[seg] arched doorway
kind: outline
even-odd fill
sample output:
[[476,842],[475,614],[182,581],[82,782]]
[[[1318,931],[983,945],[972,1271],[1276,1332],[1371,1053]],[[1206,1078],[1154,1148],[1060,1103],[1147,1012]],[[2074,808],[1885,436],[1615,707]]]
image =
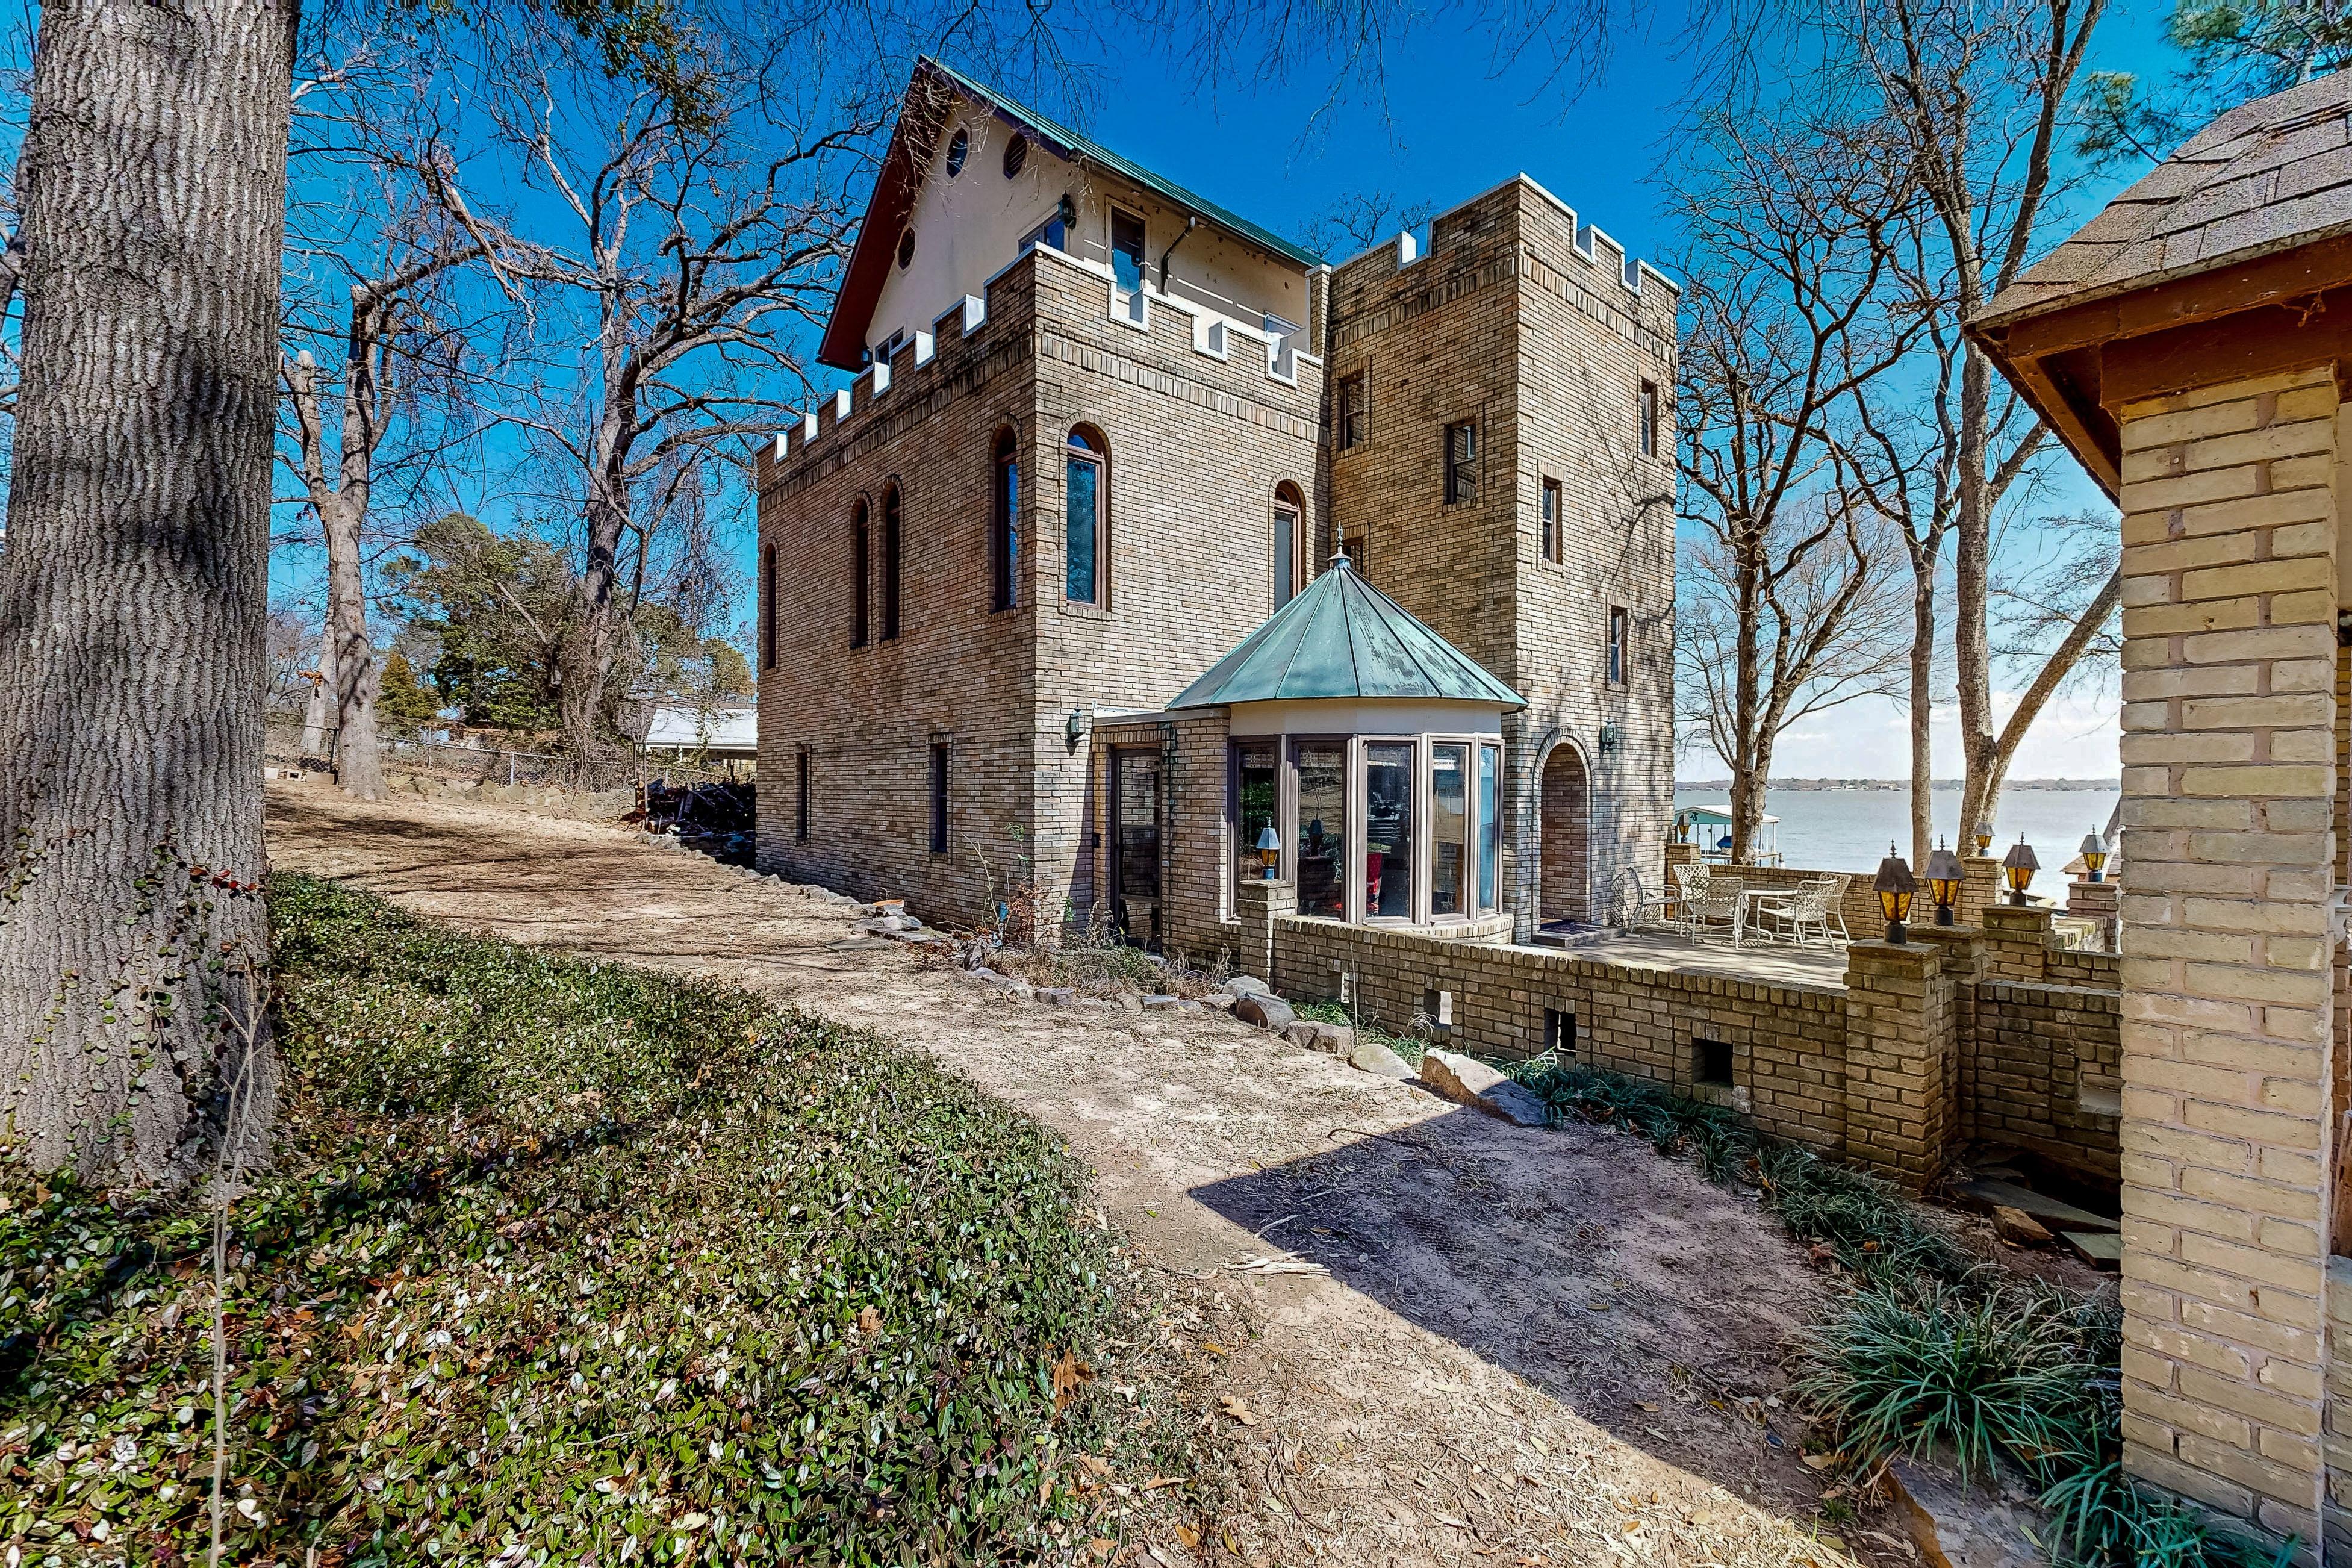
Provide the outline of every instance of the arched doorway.
[[1590,781],[1585,760],[1571,743],[1555,745],[1546,761],[1541,776],[1540,826],[1541,864],[1538,901],[1538,924],[1565,920],[1586,921],[1591,918],[1590,893]]

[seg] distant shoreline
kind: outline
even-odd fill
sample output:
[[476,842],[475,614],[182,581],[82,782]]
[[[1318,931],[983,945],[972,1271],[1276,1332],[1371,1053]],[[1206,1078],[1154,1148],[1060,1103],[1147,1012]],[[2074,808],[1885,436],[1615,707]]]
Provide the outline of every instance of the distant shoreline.
[[[1813,792],[1844,791],[1907,792],[1911,786],[1908,779],[1774,778],[1765,785],[1768,791]],[[2059,778],[2014,780],[2004,784],[2004,791],[2113,792],[2120,789],[2120,779],[2077,779]],[[1705,781],[1677,781],[1676,789],[1728,792],[1729,779]],[[1960,779],[1937,779],[1930,782],[1932,790],[1958,790],[1964,786]]]

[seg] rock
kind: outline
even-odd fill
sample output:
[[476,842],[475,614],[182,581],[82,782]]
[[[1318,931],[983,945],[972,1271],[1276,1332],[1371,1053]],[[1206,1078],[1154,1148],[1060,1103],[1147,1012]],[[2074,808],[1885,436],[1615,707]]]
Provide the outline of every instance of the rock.
[[2020,1247],[2036,1247],[2049,1245],[2053,1239],[2053,1233],[2032,1215],[2018,1208],[2008,1205],[1996,1205],[1992,1211],[1992,1222],[1997,1235],[2004,1242]]
[[891,898],[874,900],[871,908],[876,914],[887,916],[904,915],[905,910],[903,899]]
[[1155,1012],[1172,1012],[1181,1010],[1184,999],[1170,994],[1145,994],[1140,1000],[1141,1010],[1147,1013]]
[[1419,1075],[1424,1084],[1444,1098],[1521,1126],[1540,1127],[1548,1123],[1546,1106],[1536,1095],[1493,1068],[1460,1054],[1433,1048],[1423,1053]]
[[1198,1000],[1196,1005],[1205,1009],[1230,1014],[1234,1010],[1238,998],[1229,992],[1213,991]]
[[1353,1032],[1345,1026],[1305,1019],[1296,1019],[1282,1031],[1286,1038],[1303,1047],[1345,1057],[1353,1047]]
[[1233,976],[1223,983],[1222,988],[1238,998],[1251,994],[1269,995],[1273,994],[1271,988],[1266,983],[1255,977],[1244,974]]
[[1034,995],[1034,989],[1027,981],[986,968],[972,970],[974,976],[1006,993],[1026,1000]]
[[1074,987],[1048,987],[1036,990],[1034,994],[1036,999],[1054,1005],[1069,1005],[1077,999]]
[[1350,1065],[1358,1069],[1388,1079],[1402,1080],[1414,1077],[1414,1069],[1392,1050],[1376,1042],[1367,1041],[1355,1046],[1348,1058]]
[[1187,998],[1180,1000],[1175,1010],[1181,1014],[1197,1016],[1205,1014],[1208,1009],[1200,1001]]
[[1241,996],[1234,1005],[1234,1016],[1244,1022],[1277,1033],[1284,1031],[1296,1020],[1296,1013],[1287,1004],[1268,994],[1250,993]]
[[1929,1568],[2030,1568],[2045,1561],[2029,1533],[2035,1518],[2021,1499],[2007,1498],[1986,1488],[1963,1486],[1955,1477],[1911,1459],[1895,1459],[1886,1468],[1899,1516]]

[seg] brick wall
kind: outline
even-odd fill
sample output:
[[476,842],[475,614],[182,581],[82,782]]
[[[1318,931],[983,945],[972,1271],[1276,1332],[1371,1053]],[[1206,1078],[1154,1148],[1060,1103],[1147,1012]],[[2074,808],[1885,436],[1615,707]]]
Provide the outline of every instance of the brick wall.
[[1968,1139],[2017,1147],[2085,1174],[2111,1182],[2117,1174],[2120,1091],[2119,993],[2112,988],[2036,984],[1990,978],[1974,987],[1973,1019],[1962,1060],[1961,1132]]
[[2336,384],[2326,365],[2123,405],[2124,816],[2129,859],[2121,911],[2126,1467],[2132,1474],[2309,1542],[2319,1538],[2326,1366],[2324,1297],[2332,1034],[2327,905],[2335,872]]

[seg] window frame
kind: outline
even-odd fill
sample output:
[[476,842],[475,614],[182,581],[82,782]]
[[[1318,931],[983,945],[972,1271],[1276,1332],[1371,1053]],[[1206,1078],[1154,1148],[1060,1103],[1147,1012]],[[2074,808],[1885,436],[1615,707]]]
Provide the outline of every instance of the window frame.
[[[1115,288],[1129,293],[1141,292],[1150,279],[1150,235],[1148,220],[1139,213],[1116,205],[1108,205],[1105,233],[1106,252],[1113,275]],[[1131,289],[1118,281],[1118,261],[1123,253],[1118,247],[1118,231],[1121,219],[1131,220],[1136,226],[1139,247],[1136,252],[1137,281]]]
[[813,787],[812,782],[813,765],[811,748],[804,743],[795,748],[795,785],[793,841],[802,845],[810,842]]
[[1648,377],[1642,377],[1638,384],[1636,417],[1637,430],[1637,453],[1643,458],[1654,458],[1659,457],[1660,415],[1661,401],[1657,382]]
[[928,761],[929,791],[928,851],[932,856],[942,856],[949,852],[950,823],[949,795],[950,783],[950,742],[934,739],[929,745]]
[[850,647],[856,650],[868,645],[871,630],[871,582],[870,561],[872,527],[870,502],[861,494],[853,507],[851,533],[852,550],[852,587]]
[[953,179],[959,176],[968,161],[971,141],[968,127],[959,126],[950,136],[943,161],[946,178]]
[[[1110,480],[1109,442],[1098,426],[1084,422],[1072,425],[1062,446],[1065,463],[1063,596],[1065,605],[1099,610],[1109,608]],[[1076,524],[1071,513],[1074,472],[1082,466],[1093,469],[1091,538],[1090,595],[1083,597],[1071,593],[1072,551]]]
[[1227,868],[1222,912],[1230,917],[1238,906],[1238,890],[1244,882],[1263,879],[1244,875],[1243,854],[1255,855],[1255,845],[1242,843],[1241,773],[1243,751],[1255,745],[1273,752],[1275,793],[1273,824],[1279,843],[1276,879],[1295,880],[1295,869],[1286,864],[1293,841],[1289,832],[1292,776],[1286,734],[1228,736],[1227,744],[1225,807],[1223,827]]
[[[1277,612],[1303,591],[1308,580],[1306,559],[1307,511],[1302,486],[1286,479],[1276,484],[1269,520],[1270,609]],[[1281,520],[1286,512],[1290,516],[1290,542],[1286,563],[1280,551]]]
[[[1476,418],[1448,421],[1442,427],[1442,451],[1443,504],[1450,506],[1476,504],[1479,488],[1479,451]],[[1463,437],[1461,456],[1457,456],[1457,435]]]
[[758,590],[760,598],[759,649],[761,671],[770,671],[775,668],[776,640],[776,545],[771,542],[762,547]]
[[1540,475],[1539,503],[1540,558],[1549,564],[1564,565],[1565,505],[1565,488],[1562,480],[1551,475]]
[[991,581],[991,614],[1020,608],[1019,580],[1020,463],[1018,434],[1010,426],[1000,428],[992,447],[990,468],[991,500],[990,542]]
[[1341,451],[1349,451],[1368,444],[1370,434],[1370,407],[1368,369],[1359,369],[1341,376],[1339,381],[1337,398],[1338,448]]
[[882,596],[880,624],[880,640],[887,642],[898,640],[901,633],[903,517],[903,493],[896,478],[886,484],[882,507],[881,553]]
[[1632,616],[1629,606],[1612,602],[1607,607],[1604,674],[1606,684],[1612,689],[1622,689],[1630,683]]

